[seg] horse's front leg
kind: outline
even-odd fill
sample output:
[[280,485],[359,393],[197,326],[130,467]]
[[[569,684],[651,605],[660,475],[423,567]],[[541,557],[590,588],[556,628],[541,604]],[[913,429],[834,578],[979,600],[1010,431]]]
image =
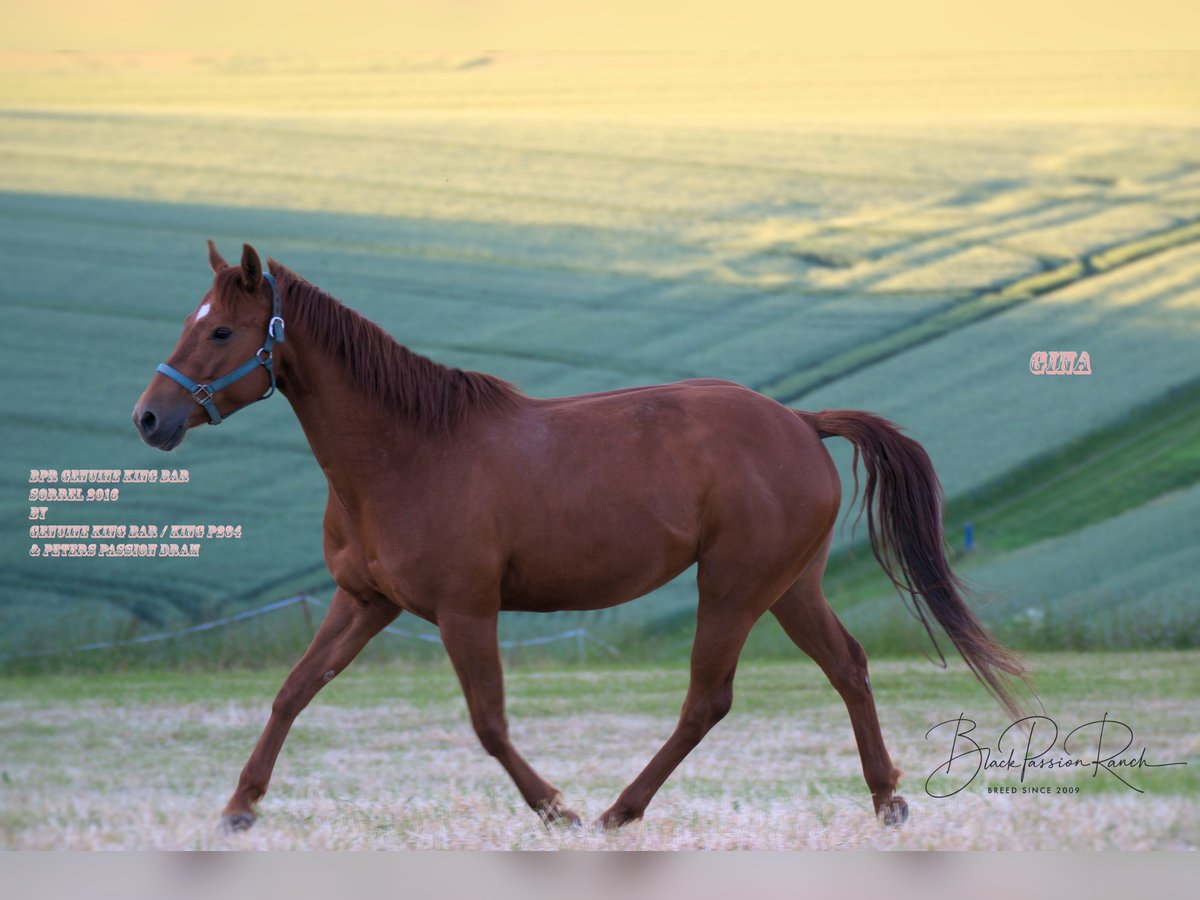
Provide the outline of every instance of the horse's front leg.
[[540,777],[512,746],[509,739],[505,713],[502,667],[499,653],[496,612],[476,616],[453,613],[439,614],[438,619],[442,640],[462,685],[473,726],[485,750],[503,765],[527,803],[547,822],[581,823],[577,814],[562,805],[560,791]]
[[294,720],[320,690],[347,666],[374,636],[398,616],[401,609],[382,597],[360,600],[339,588],[335,593],[325,618],[304,655],[286,678],[274,701],[268,723],[242,772],[236,789],[223,813],[221,825],[228,830],[238,831],[250,828],[256,818],[252,806],[265,794],[277,757]]

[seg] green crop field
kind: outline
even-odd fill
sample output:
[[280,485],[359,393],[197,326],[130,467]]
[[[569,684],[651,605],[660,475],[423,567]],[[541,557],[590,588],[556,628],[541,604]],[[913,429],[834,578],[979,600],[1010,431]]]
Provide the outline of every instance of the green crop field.
[[[0,80],[0,360],[6,440],[0,445],[0,653],[26,653],[192,625],[305,590],[328,595],[319,542],[324,481],[284,400],[261,404],[217,430],[199,429],[170,457],[142,445],[129,422],[130,409],[210,281],[202,241],[212,236],[229,256],[248,240],[383,325],[402,342],[445,363],[493,372],[542,397],[699,376],[729,377],[803,408],[863,408],[896,420],[929,449],[948,494],[947,534],[957,545],[964,521],[976,524],[977,549],[959,559],[989,619],[1011,642],[1036,648],[1192,646],[1198,641],[1195,528],[1200,309],[1200,127],[1185,117],[976,119],[871,118],[860,89],[894,100],[893,88],[869,79],[842,93],[855,116],[829,116],[812,78],[837,82],[847,74],[739,60],[737,88],[718,89],[720,70],[668,62],[652,77],[677,100],[666,116],[639,89],[655,62],[586,63],[568,77],[558,61],[515,58],[376,70],[310,69],[298,58],[228,67],[212,60],[177,60],[151,79],[117,64],[90,72],[62,59]],[[29,559],[28,469],[187,467],[189,485],[128,487],[112,508],[52,508],[50,522],[193,522],[242,524],[244,540],[207,544],[198,560]],[[683,653],[693,597],[686,577],[635,605],[588,615],[509,616],[501,627],[508,638],[548,634],[578,625],[628,655]],[[912,652],[926,645],[843,526],[827,592],[871,652]],[[120,659],[250,661],[268,620],[174,650],[162,645]],[[1091,377],[1034,377],[1027,364],[1036,350],[1088,350]],[[1174,102],[1160,60],[1129,56],[1126,89]],[[307,629],[292,610],[272,614],[281,634],[269,659],[290,657]],[[1075,103],[1082,82],[1072,68],[1042,100],[1058,109]],[[771,622],[750,643],[761,654],[789,651]],[[944,86],[914,71],[905,96],[935,97]],[[848,447],[828,442],[845,476],[849,510]],[[394,653],[428,656],[428,646],[394,641]],[[721,114],[698,112],[707,89]],[[796,116],[789,89],[810,114]]]

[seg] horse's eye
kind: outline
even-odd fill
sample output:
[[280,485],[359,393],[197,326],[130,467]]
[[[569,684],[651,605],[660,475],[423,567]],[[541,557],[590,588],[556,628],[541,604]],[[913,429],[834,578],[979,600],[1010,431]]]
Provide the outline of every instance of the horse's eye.
[[232,334],[231,328],[219,327],[212,332],[211,339],[215,341],[226,341]]

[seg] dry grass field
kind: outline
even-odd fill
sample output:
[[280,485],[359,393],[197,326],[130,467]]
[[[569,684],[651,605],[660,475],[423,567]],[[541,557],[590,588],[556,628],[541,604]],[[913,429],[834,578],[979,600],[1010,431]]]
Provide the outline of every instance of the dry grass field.
[[[740,669],[734,710],[666,784],[643,820],[614,835],[583,829],[545,828],[525,806],[500,768],[477,747],[452,672],[377,665],[349,671],[302,716],[286,746],[256,827],[231,837],[216,830],[217,815],[262,724],[281,671],[5,679],[0,704],[0,842],[3,848],[376,849],[1190,849],[1200,848],[1196,652],[1148,654],[1045,655],[1034,660],[1045,711],[1066,729],[1107,715],[1130,724],[1149,762],[1186,761],[1189,765],[1137,772],[1128,778],[1145,792],[1130,791],[1109,776],[1029,775],[1027,785],[1080,787],[1078,795],[987,795],[985,786],[1019,786],[1016,775],[982,776],[953,798],[933,799],[922,786],[946,754],[924,734],[934,724],[963,712],[979,721],[977,736],[999,733],[1003,716],[959,664],[944,672],[923,661],[875,663],[873,676],[889,751],[906,774],[900,785],[913,810],[907,826],[889,830],[873,820],[844,708],[812,664],[746,663]],[[682,667],[656,669],[519,671],[509,675],[510,720],[515,743],[586,818],[598,816],[668,735],[687,680]],[[1128,697],[1130,684],[1140,685],[1138,699]]]

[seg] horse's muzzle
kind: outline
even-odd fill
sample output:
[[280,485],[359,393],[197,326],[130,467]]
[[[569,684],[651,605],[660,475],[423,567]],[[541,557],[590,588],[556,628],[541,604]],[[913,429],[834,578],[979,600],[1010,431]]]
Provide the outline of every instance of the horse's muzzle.
[[143,441],[149,445],[169,452],[182,442],[187,430],[187,422],[186,415],[158,413],[148,405],[140,404],[133,409],[132,419]]

